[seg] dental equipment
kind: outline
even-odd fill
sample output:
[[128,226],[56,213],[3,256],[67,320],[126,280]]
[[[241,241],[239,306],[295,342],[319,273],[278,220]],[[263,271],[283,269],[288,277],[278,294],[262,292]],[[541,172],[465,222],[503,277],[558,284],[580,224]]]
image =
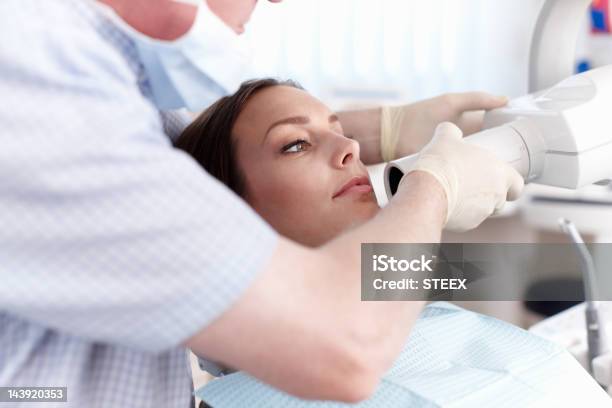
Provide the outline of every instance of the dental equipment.
[[[582,22],[593,0],[544,0],[532,36],[529,63],[529,95],[513,101],[506,107],[488,112],[485,117],[484,131],[469,137],[465,140],[491,150],[515,167],[528,182],[575,189],[612,177],[612,131],[606,133],[608,112],[612,98],[612,67],[608,66],[571,77],[575,67],[575,49]],[[409,170],[416,156],[414,155],[388,163],[384,173],[385,192],[389,198],[394,194],[404,173]]]
[[[514,167],[528,182],[575,189],[604,180],[612,178],[612,124],[608,121],[612,104],[612,65],[610,65],[567,78],[549,89],[512,100],[506,107],[489,111],[485,116],[483,131],[466,138],[466,142],[473,143],[491,151]],[[385,189],[389,198],[394,195],[404,173],[410,170],[419,155],[413,155],[388,163],[384,172]]]
[[583,280],[586,304],[585,311],[585,318],[587,331],[588,363],[589,371],[593,374],[593,362],[595,358],[606,352],[606,343],[604,329],[600,322],[599,312],[597,304],[597,291],[595,269],[593,260],[590,253],[587,248],[585,243],[574,224],[570,221],[562,218],[558,221],[562,231],[569,236],[573,243],[581,260]]

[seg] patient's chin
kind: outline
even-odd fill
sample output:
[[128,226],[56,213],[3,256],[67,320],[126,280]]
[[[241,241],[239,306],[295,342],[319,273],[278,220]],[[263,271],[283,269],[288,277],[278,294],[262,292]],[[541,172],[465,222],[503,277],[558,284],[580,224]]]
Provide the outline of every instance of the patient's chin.
[[354,204],[351,210],[354,218],[358,220],[367,220],[375,216],[380,210],[380,208],[375,197],[374,192],[370,194],[361,196]]
[[365,203],[369,203],[374,204],[378,209],[378,206],[376,196],[374,192],[372,191],[371,193],[362,195],[359,200],[360,202]]

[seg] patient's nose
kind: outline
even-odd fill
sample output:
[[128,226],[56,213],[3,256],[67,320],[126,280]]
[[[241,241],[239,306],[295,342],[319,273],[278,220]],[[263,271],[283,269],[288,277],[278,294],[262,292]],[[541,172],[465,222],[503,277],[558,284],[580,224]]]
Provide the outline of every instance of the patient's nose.
[[335,148],[334,153],[332,159],[332,165],[336,168],[341,169],[349,165],[354,161],[359,160],[360,151],[359,144],[354,140],[346,137],[342,135],[334,135]]

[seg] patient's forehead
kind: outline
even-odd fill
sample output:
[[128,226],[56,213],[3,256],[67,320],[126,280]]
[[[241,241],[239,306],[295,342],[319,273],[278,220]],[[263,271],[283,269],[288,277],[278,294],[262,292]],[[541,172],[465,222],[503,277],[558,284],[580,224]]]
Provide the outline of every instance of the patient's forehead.
[[273,86],[259,91],[249,99],[242,111],[238,117],[233,130],[233,134],[242,140],[249,134],[251,141],[261,143],[270,125],[276,122],[290,117],[301,116],[309,117],[314,120],[319,117],[326,121],[331,113],[325,105],[307,92],[303,90],[287,86]]

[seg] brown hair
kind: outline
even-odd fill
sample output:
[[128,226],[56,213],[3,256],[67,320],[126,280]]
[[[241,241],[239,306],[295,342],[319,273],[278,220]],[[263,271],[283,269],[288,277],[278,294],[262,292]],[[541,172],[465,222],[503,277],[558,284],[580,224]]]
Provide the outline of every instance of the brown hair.
[[251,96],[263,89],[274,86],[288,86],[303,89],[300,85],[293,81],[287,80],[283,81],[272,78],[267,78],[244,82],[234,94],[222,98],[208,108],[184,130],[174,144],[176,148],[183,150],[189,154],[207,171],[226,185],[240,196],[244,196],[245,191],[244,178],[235,160],[235,148],[232,136],[234,125],[239,115]]

